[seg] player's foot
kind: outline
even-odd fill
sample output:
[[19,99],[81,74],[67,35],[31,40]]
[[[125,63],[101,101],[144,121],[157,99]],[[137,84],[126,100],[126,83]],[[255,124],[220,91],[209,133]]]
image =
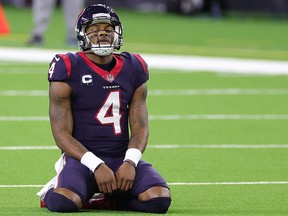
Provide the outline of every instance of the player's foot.
[[106,196],[102,193],[101,193],[93,196],[88,202],[89,203],[84,204],[83,208],[86,209],[92,209],[109,210],[115,210],[116,208],[116,200],[111,197],[107,196]]
[[44,200],[40,200],[40,207],[42,208],[46,208],[46,206]]
[[[100,194],[94,195],[88,202],[83,205],[83,209],[91,209],[108,210],[115,210],[116,208],[116,202],[112,197],[108,197],[101,193]],[[46,204],[45,204],[44,200],[41,199],[40,202],[40,207],[42,208],[46,208]]]
[[31,38],[27,43],[27,45],[33,46],[34,45],[42,45],[43,43],[43,38],[40,36],[32,36]]

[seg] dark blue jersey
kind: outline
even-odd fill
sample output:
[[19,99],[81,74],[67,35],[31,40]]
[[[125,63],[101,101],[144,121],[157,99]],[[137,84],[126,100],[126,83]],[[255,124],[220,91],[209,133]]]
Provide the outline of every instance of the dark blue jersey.
[[125,52],[118,54],[112,54],[116,60],[116,64],[110,72],[103,70],[87,58],[83,52],[78,52],[75,54],[69,53],[56,55],[51,62],[48,77],[48,81],[58,81],[67,83],[73,90],[71,98],[72,105],[71,106],[73,118],[73,137],[79,141],[89,150],[99,156],[119,157],[124,155],[128,145],[129,139],[129,133],[128,118],[129,106],[135,90],[148,80],[148,71],[146,62],[137,54],[133,54]]

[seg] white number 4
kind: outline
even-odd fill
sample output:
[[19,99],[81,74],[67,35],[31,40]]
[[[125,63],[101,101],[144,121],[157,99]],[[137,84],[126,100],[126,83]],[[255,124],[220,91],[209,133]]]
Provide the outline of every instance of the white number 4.
[[54,61],[51,65],[51,67],[49,69],[49,75],[50,79],[51,79],[54,72],[55,66],[56,63]]
[[[102,107],[101,107],[96,115],[96,119],[102,124],[113,124],[115,134],[119,134],[122,132],[121,129],[120,121],[121,117],[120,110],[120,95],[119,91],[112,91],[108,96]],[[109,116],[109,110],[112,114],[112,115]]]

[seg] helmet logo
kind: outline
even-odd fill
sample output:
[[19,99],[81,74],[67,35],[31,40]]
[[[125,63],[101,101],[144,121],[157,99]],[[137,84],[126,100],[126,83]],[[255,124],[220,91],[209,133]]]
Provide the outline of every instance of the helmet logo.
[[103,20],[101,19],[107,20],[111,20],[111,18],[110,14],[106,13],[96,13],[98,14],[94,14],[92,15],[93,19],[94,21],[94,19],[97,20]]

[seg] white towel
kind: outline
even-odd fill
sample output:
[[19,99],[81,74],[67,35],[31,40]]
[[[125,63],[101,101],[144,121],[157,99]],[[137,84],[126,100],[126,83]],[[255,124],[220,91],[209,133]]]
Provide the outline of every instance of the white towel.
[[56,176],[51,179],[37,194],[39,197],[40,195],[40,199],[43,200],[47,192],[50,188],[54,188],[58,183],[58,176],[62,170],[66,163],[64,155],[64,152],[55,164],[55,170],[57,174],[56,175]]

